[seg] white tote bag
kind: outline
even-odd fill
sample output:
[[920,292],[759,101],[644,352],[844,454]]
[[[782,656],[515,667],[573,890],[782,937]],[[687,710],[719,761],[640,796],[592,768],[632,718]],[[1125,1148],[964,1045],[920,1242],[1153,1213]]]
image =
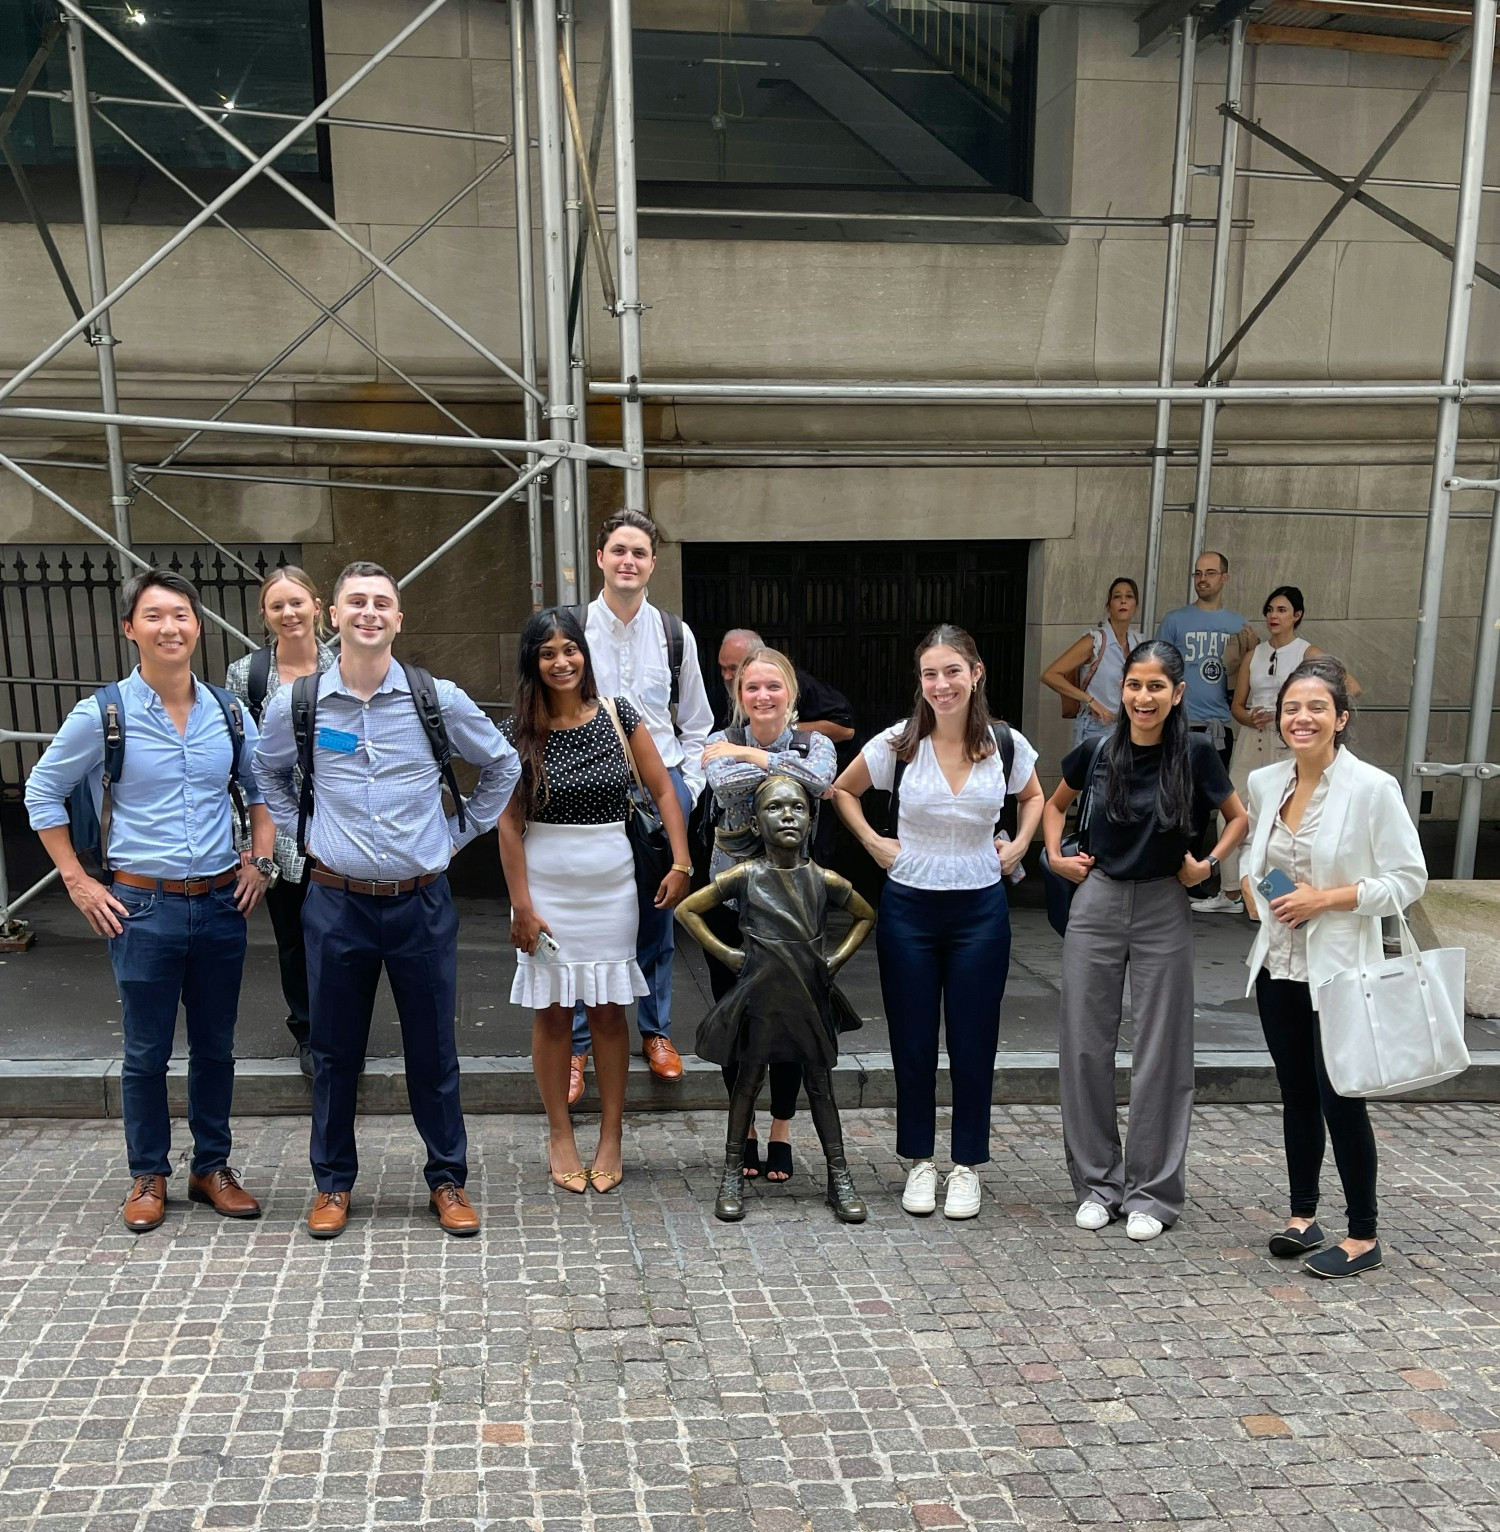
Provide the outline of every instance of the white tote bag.
[[1399,914],[1402,952],[1397,958],[1373,954],[1375,921],[1367,922],[1360,967],[1340,971],[1317,988],[1317,1002],[1324,1059],[1331,1085],[1340,1096],[1374,1098],[1398,1095],[1450,1079],[1467,1069],[1471,1060],[1464,1040],[1465,949],[1461,948],[1418,949],[1404,914]]

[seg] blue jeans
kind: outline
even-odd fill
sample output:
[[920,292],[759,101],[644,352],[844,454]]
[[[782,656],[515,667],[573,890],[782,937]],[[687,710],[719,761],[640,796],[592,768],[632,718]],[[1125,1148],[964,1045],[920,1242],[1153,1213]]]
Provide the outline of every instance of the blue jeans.
[[188,1043],[188,1120],[194,1148],[190,1169],[199,1176],[227,1165],[231,1150],[230,1120],[234,1080],[233,1042],[247,937],[246,919],[235,906],[235,886],[196,896],[166,894],[115,884],[112,892],[128,911],[120,934],[109,941],[110,958],[123,1010],[122,1110],[130,1175],[171,1175],[171,1133],[166,1080],[180,1003],[185,1012]]
[[445,876],[422,888],[391,897],[370,896],[311,882],[302,908],[310,993],[310,1043],[314,1067],[310,1162],[319,1192],[347,1192],[353,1189],[358,1171],[355,1131],[358,1079],[365,1060],[373,1008],[382,967],[389,981],[400,1021],[407,1091],[413,1119],[428,1151],[424,1174],[431,1190],[450,1182],[464,1187],[467,1176],[467,1139],[460,1098],[460,1075],[455,1032],[458,921]]
[[[637,1027],[642,1037],[670,1035],[671,984],[674,949],[674,918],[672,910],[659,910],[648,899],[640,901],[636,958],[649,989],[639,1000],[637,1008]],[[585,1007],[579,1002],[574,1013],[572,1053],[579,1055],[590,1052],[591,1042]],[[691,813],[693,802],[679,768],[670,768],[669,773],[685,821]]]
[[929,892],[887,880],[881,899],[876,937],[883,1002],[886,1010],[897,1097],[897,1154],[908,1159],[932,1158],[935,1146],[936,1086],[940,1018],[945,1032],[952,1087],[951,1155],[955,1164],[976,1165],[988,1162],[993,1079],[999,1032],[999,1014],[1008,972],[1012,934],[1004,882],[982,889]]

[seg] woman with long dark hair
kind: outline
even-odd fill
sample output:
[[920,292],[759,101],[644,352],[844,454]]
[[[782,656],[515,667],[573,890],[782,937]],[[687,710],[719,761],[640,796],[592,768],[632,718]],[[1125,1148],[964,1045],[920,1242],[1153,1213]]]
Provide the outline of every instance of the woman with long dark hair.
[[[227,669],[225,687],[243,703],[259,726],[267,703],[281,687],[304,675],[321,674],[336,662],[335,650],[327,643],[321,597],[309,574],[298,566],[279,566],[264,577],[259,596],[259,608],[267,639],[265,646],[232,662]],[[286,1019],[301,1072],[311,1080],[313,1069],[309,1039],[310,1005],[302,913],[306,893],[305,862],[298,852],[295,836],[277,832],[273,857],[276,873],[264,897],[277,945],[281,985],[288,1012]],[[300,774],[294,776],[294,786],[300,791]]]
[[[935,1211],[936,1078],[940,1022],[944,1027],[952,1082],[951,1173],[947,1176],[944,1215],[969,1219],[980,1211],[981,1187],[976,1167],[989,1161],[990,1115],[1000,1012],[1010,956],[1010,919],[1003,879],[1020,863],[1040,820],[1043,796],[1034,768],[1037,753],[1026,739],[990,714],[985,693],[985,669],[971,635],[946,623],[925,636],[916,653],[918,689],[911,715],[874,737],[835,782],[835,806],[852,833],[887,875],[875,938],[897,1090],[897,1154],[912,1161],[901,1206],[918,1217]],[[892,822],[885,836],[868,825],[859,800],[871,787],[892,792]],[[1008,796],[1020,803],[1015,840],[999,841],[995,827]]]
[[[647,990],[636,956],[638,908],[632,849],[625,829],[633,767],[656,802],[671,843],[674,865],[656,892],[656,907],[670,910],[689,893],[691,868],[685,822],[671,780],[647,729],[628,699],[599,697],[583,629],[572,608],[552,607],[533,614],[521,635],[513,714],[502,727],[522,761],[522,779],[498,827],[500,855],[512,907],[511,939],[519,954],[510,1001],[534,1009],[533,1066],[549,1125],[549,1170],[554,1184],[573,1192],[614,1190],[622,1178],[621,1137],[628,1062],[625,1007]],[[581,1001],[589,1015],[601,1103],[600,1136],[593,1163],[586,1170],[577,1149],[567,1100],[574,1007]]]
[[[1099,1230],[1124,1214],[1130,1239],[1152,1240],[1175,1222],[1185,1201],[1185,1163],[1194,1091],[1193,1022],[1193,942],[1186,889],[1207,880],[1247,832],[1246,814],[1210,741],[1187,728],[1183,655],[1167,641],[1153,639],[1136,646],[1126,660],[1120,716],[1106,739],[1077,747],[1063,761],[1064,779],[1046,805],[1043,822],[1048,859],[1054,871],[1078,884],[1064,938],[1059,1047],[1064,1142],[1078,1207],[1074,1219],[1080,1229]],[[1127,966],[1132,998],[1132,1077],[1128,1141],[1122,1153],[1115,1096],[1115,1056],[1121,1025]],[[1060,851],[1066,812],[1086,786],[1093,795],[1086,850],[1068,858]],[[1225,827],[1207,860],[1191,855],[1194,837],[1217,809]]]
[[[1257,769],[1249,779],[1250,840],[1243,859],[1245,899],[1261,926],[1247,962],[1267,1045],[1274,1062],[1281,1094],[1290,1207],[1287,1227],[1269,1240],[1272,1253],[1281,1257],[1309,1256],[1303,1268],[1320,1278],[1350,1277],[1383,1264],[1377,1230],[1376,1143],[1364,1099],[1340,1097],[1332,1087],[1324,1062],[1317,1001],[1318,986],[1341,970],[1359,967],[1365,953],[1381,953],[1380,919],[1404,910],[1425,892],[1427,874],[1420,840],[1394,777],[1356,758],[1344,742],[1352,714],[1350,678],[1340,661],[1327,655],[1308,657],[1286,677],[1276,700],[1277,726],[1290,758]],[[1317,1222],[1320,1173],[1329,1138],[1346,1201],[1348,1237],[1321,1251],[1326,1237]],[[1259,885],[1270,873],[1275,885],[1269,898]]]
[[1113,727],[1119,708],[1126,656],[1143,637],[1132,625],[1139,607],[1139,590],[1133,577],[1121,576],[1112,581],[1107,594],[1105,617],[1073,643],[1042,673],[1041,681],[1062,698],[1063,716],[1075,718],[1073,741],[1075,745],[1100,737]]

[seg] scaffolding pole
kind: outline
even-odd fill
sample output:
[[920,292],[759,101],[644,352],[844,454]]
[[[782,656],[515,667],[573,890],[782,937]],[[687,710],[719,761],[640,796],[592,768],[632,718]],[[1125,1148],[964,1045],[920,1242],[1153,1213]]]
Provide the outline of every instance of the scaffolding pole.
[[[1239,135],[1237,120],[1225,115],[1222,128],[1219,182],[1206,335],[1205,363],[1212,364],[1222,344],[1226,310]],[[1217,417],[1219,402],[1208,398],[1201,407],[1189,568],[1193,570],[1204,548],[1209,507]],[[1238,110],[1242,88],[1246,22],[1241,16],[1230,25],[1226,68],[1225,103]],[[1214,384],[1221,381],[1221,371],[1215,370],[1205,380]]]
[[[534,395],[537,382],[536,313],[532,210],[531,141],[525,11],[522,0],[511,0],[509,7],[513,141],[516,148],[513,158],[513,181],[515,205],[520,358],[521,372],[532,389],[523,392],[524,428],[528,439],[540,436],[540,412]],[[534,612],[545,603],[542,503],[539,479],[531,478],[526,486],[530,604]],[[527,453],[527,464],[534,467],[539,461],[537,453]]]
[[[568,319],[570,397],[575,413],[571,423],[573,440],[587,442],[588,333],[587,258],[589,228],[584,219],[584,187],[587,183],[589,211],[593,212],[592,185],[585,182],[587,167],[581,160],[581,121],[578,117],[576,95],[576,25],[573,7],[577,0],[564,0],[560,16],[560,45],[555,57],[562,103],[568,116],[567,130],[563,135],[566,247],[568,261],[578,269],[568,271],[569,302]],[[590,599],[589,490],[587,468],[581,465],[574,474],[575,566],[579,601],[585,603]],[[575,308],[570,298],[576,281],[581,298]]]
[[618,285],[617,319],[622,383],[626,390],[621,401],[622,442],[627,452],[640,459],[641,467],[625,471],[625,508],[646,512],[647,490],[644,462],[644,419],[641,399],[633,387],[642,377],[641,316],[643,311],[639,274],[639,237],[636,175],[632,13],[631,0],[610,0],[609,42],[612,64],[612,117],[615,178],[615,219]]
[[[1416,766],[1427,759],[1429,721],[1437,659],[1442,589],[1452,491],[1447,487],[1456,463],[1461,407],[1458,397],[1445,397],[1438,404],[1434,458],[1418,608],[1408,718],[1403,754],[1403,778],[1406,802],[1414,820],[1419,818],[1423,785]],[[1464,379],[1480,217],[1496,26],[1496,0],[1474,0],[1474,20],[1470,40],[1470,68],[1442,371],[1444,385],[1458,384]]]
[[[1475,661],[1464,760],[1470,764],[1487,760],[1495,696],[1497,661],[1500,657],[1500,492],[1493,501],[1480,617],[1476,637]],[[1467,775],[1462,779],[1453,871],[1454,878],[1473,878],[1482,807],[1483,779]]]
[[[1180,23],[1180,60],[1171,181],[1171,224],[1167,243],[1158,378],[1160,387],[1170,387],[1174,378],[1180,287],[1188,193],[1198,21],[1189,14]],[[1165,501],[1167,464],[1166,452],[1170,438],[1171,399],[1163,396],[1156,401],[1149,494],[1145,573],[1141,615],[1142,631],[1155,631],[1163,510]]]
[[[97,180],[88,97],[84,32],[74,16],[65,16],[82,225],[91,303],[97,307],[97,315],[87,335],[96,355],[102,408],[108,412],[119,411],[119,401],[114,353],[117,342],[112,330],[109,305],[100,303],[109,292],[98,200]],[[115,538],[128,547],[132,542],[130,514],[131,495],[120,427],[114,425],[104,428]]]
[[[533,0],[537,130],[543,230],[543,305],[546,339],[546,400],[544,412],[549,428],[572,449],[571,430],[576,414],[570,395],[571,378],[568,311],[570,258],[566,243],[564,147],[560,82],[557,64],[559,40],[556,0]],[[577,528],[574,471],[566,455],[561,454],[552,477],[555,584],[555,600],[561,605],[578,603]]]

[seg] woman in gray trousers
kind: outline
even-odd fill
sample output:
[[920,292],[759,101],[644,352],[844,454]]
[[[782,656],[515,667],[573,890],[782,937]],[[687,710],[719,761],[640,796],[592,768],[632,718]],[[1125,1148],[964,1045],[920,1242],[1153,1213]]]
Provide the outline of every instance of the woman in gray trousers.
[[[1086,742],[1063,759],[1063,781],[1045,807],[1043,822],[1049,864],[1077,885],[1064,940],[1059,1043],[1063,1131],[1080,1228],[1099,1231],[1124,1213],[1129,1238],[1149,1241],[1175,1222],[1185,1201],[1185,1162],[1194,1089],[1192,932],[1186,890],[1215,875],[1219,859],[1241,843],[1249,822],[1219,757],[1205,736],[1189,733],[1184,708],[1184,662],[1175,645],[1148,639],[1127,656],[1119,716],[1102,745]],[[1129,1137],[1122,1154],[1115,1096],[1115,1063],[1127,966],[1131,977],[1133,1049]],[[1086,786],[1093,796],[1086,851],[1064,857],[1061,847],[1066,811]],[[1198,860],[1188,849],[1214,809],[1223,817],[1224,829],[1207,860]]]

